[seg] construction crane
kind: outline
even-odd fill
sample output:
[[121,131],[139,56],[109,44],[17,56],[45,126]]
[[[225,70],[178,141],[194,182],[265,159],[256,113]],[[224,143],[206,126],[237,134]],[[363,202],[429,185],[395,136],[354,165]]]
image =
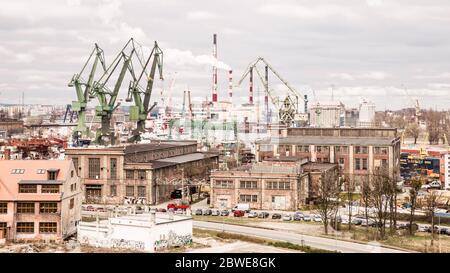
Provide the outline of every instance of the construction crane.
[[420,105],[418,99],[413,99],[408,92],[406,87],[403,84],[402,86],[406,95],[411,101],[415,112],[414,113],[415,124],[419,124],[419,119],[421,116],[422,115]]
[[[102,145],[115,144],[115,138],[114,134],[111,130],[111,120],[113,112],[120,106],[120,103],[116,103],[117,97],[127,71],[129,71],[133,78],[133,81],[135,78],[134,73],[134,69],[131,62],[133,55],[136,51],[133,38],[131,38],[125,45],[123,48],[99,80],[94,83],[94,93],[98,100],[99,104],[95,109],[96,116],[101,117],[101,126],[100,130],[97,130],[95,142]],[[114,87],[111,91],[108,87],[107,84],[120,64],[122,64],[119,74],[115,82]],[[129,53],[127,53],[127,49],[129,49]]]
[[[156,102],[151,106],[149,105],[152,92],[156,69],[158,66],[158,72],[161,80],[163,80],[163,53],[155,40],[154,46],[144,66],[140,75],[130,86],[128,93],[127,101],[131,101],[132,96],[135,105],[130,107],[130,121],[136,121],[136,128],[133,132],[133,136],[129,140],[129,142],[136,142],[140,140],[140,134],[145,131],[145,122],[150,111],[156,106]],[[145,90],[139,86],[139,84],[145,73],[146,75],[146,86]],[[149,74],[146,73],[147,68],[153,56],[153,59]]]
[[[298,92],[285,80],[281,76],[264,58],[258,57],[256,60],[250,63],[239,81],[237,85],[240,86],[242,82],[251,71],[255,70],[265,89],[265,98],[267,118],[267,123],[269,123],[268,102],[268,97],[270,97],[272,102],[277,109],[280,121],[285,124],[291,124],[294,122],[305,119],[307,116],[307,114],[303,115],[300,114],[299,99],[304,100],[304,97]],[[281,102],[278,96],[274,96],[274,91],[269,88],[268,79],[268,72],[269,70],[288,88],[289,92]],[[257,66],[259,63],[263,63],[265,65],[264,69],[265,73],[264,78],[262,75]]]
[[316,103],[316,108],[314,112],[316,116],[317,126],[320,127],[320,117],[321,115],[320,104],[317,99],[316,93],[314,89],[312,89],[314,99]]
[[[78,139],[82,137],[90,137],[90,133],[85,123],[86,121],[86,110],[87,104],[89,100],[95,97],[94,95],[93,88],[94,78],[96,74],[99,62],[104,72],[106,71],[106,65],[103,51],[96,43],[94,47],[87,60],[83,66],[80,72],[74,75],[68,85],[70,87],[75,87],[76,92],[77,96],[77,101],[73,101],[71,107],[73,111],[77,113],[78,118],[78,122],[76,127],[73,132],[73,137],[74,141],[78,146]],[[89,64],[92,64],[89,72],[87,81],[84,80],[82,76]]]

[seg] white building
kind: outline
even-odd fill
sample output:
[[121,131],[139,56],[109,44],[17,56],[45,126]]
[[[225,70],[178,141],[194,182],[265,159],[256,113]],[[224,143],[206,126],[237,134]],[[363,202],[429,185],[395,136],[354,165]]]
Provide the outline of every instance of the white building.
[[82,244],[86,244],[97,247],[112,248],[124,248],[149,252],[153,252],[175,246],[180,246],[192,243],[192,218],[188,216],[175,215],[166,213],[153,213],[155,212],[136,215],[130,215],[110,218],[106,220],[90,222],[80,222],[78,226],[78,241]]
[[369,102],[364,99],[363,99],[359,106],[359,122],[358,126],[361,127],[370,127],[374,126],[375,116],[375,104],[371,102]]
[[345,108],[342,102],[317,102],[312,104],[309,111],[310,115],[310,125],[314,127],[326,127],[324,128],[344,126],[345,122]]

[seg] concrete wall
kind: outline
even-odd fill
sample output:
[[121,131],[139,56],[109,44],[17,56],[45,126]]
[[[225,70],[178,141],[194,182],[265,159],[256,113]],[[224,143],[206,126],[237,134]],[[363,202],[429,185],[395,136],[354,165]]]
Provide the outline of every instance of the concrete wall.
[[83,244],[91,245],[96,247],[115,248],[125,248],[148,252],[153,252],[175,246],[180,246],[192,243],[192,218],[176,219],[170,222],[154,224],[148,221],[136,221],[118,218],[112,218],[108,221],[100,223],[94,222],[81,222],[78,228],[78,241]]

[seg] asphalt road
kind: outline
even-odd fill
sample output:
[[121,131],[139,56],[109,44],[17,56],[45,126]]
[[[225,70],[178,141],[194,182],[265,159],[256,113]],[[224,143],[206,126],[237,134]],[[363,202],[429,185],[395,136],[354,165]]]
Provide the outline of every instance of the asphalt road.
[[226,224],[208,222],[198,221],[193,221],[193,226],[196,228],[201,228],[213,230],[217,230],[234,233],[265,238],[274,240],[287,241],[296,244],[303,244],[311,247],[329,250],[335,250],[344,253],[403,253],[408,251],[404,251],[383,247],[375,242],[366,244],[350,242],[325,238],[299,234],[291,232],[250,227]]

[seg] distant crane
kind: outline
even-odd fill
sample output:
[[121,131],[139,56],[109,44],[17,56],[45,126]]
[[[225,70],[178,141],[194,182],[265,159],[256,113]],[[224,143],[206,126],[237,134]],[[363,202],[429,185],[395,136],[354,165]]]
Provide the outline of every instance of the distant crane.
[[412,102],[413,107],[415,111],[414,115],[415,121],[415,123],[419,124],[419,120],[422,115],[420,106],[419,101],[418,99],[413,99],[408,92],[406,87],[403,84],[402,86],[406,95]]
[[[265,95],[266,110],[267,116],[269,116],[268,101],[269,96],[277,109],[280,121],[285,124],[290,124],[293,122],[305,119],[307,119],[307,114],[303,115],[300,115],[299,99],[304,100],[304,97],[298,92],[285,80],[281,76],[264,58],[258,57],[255,61],[251,62],[248,66],[238,83],[238,86],[240,86],[242,82],[251,71],[255,70],[262,83],[265,88],[266,97]],[[274,96],[273,91],[269,88],[268,79],[268,72],[269,70],[288,88],[289,92],[285,98],[281,102],[279,97]],[[259,71],[257,65],[262,62],[265,66],[264,69],[265,73],[264,78]],[[267,123],[269,122],[269,118],[267,118]]]
[[[158,72],[161,80],[164,80],[162,73],[163,71],[163,53],[155,40],[154,46],[147,60],[139,77],[130,85],[129,92],[128,101],[131,101],[131,97],[132,95],[135,105],[130,108],[130,120],[136,121],[136,128],[133,132],[133,136],[129,140],[129,142],[136,142],[140,140],[140,134],[145,131],[145,122],[149,113],[156,106],[156,102],[150,107],[150,102],[156,70],[158,67]],[[145,91],[139,85],[139,84],[152,58],[153,58],[149,74],[147,75]]]
[[[72,110],[76,112],[78,117],[78,122],[76,128],[74,129],[73,136],[75,143],[81,137],[90,137],[90,133],[85,123],[86,121],[86,110],[87,104],[89,100],[95,97],[94,95],[93,88],[94,78],[96,74],[98,64],[100,64],[103,69],[103,74],[106,70],[106,64],[103,51],[96,43],[94,47],[87,60],[83,66],[80,72],[74,75],[68,85],[70,87],[75,87],[76,92],[77,96],[77,101],[73,101],[71,106]],[[88,79],[86,82],[82,77],[82,76],[89,63],[92,63],[92,65],[88,75]]]

